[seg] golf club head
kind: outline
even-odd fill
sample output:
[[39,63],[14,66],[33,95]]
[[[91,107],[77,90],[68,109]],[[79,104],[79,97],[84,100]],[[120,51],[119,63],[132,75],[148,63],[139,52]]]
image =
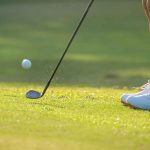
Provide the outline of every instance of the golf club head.
[[32,90],[31,90],[26,93],[26,97],[30,99],[38,99],[42,97],[42,94],[36,91]]

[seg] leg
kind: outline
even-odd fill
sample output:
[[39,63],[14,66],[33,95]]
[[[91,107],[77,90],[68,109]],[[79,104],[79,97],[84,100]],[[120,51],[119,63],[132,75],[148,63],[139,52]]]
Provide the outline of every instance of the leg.
[[150,29],[150,0],[147,0],[147,9],[149,16],[148,18],[149,22],[149,31]]
[[142,0],[142,2],[145,12],[146,15],[149,23],[149,30],[150,28],[150,0]]
[[[146,4],[147,2],[147,9],[150,17],[150,0],[147,0]],[[150,18],[149,17],[149,19],[150,19]]]

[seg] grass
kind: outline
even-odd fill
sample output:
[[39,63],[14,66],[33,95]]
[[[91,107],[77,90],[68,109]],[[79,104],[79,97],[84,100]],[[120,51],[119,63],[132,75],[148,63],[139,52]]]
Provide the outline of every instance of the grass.
[[149,126],[149,112],[134,110],[124,107],[120,102],[119,98],[121,93],[127,90],[125,90],[106,88],[81,88],[57,87],[49,89],[48,94],[40,100],[36,101],[29,101],[23,96],[27,89],[34,88],[41,90],[42,87],[33,85],[22,85],[22,89],[19,85],[15,84],[15,86],[11,84],[7,85],[2,83],[0,87],[1,91],[0,95],[1,99],[0,111],[1,115],[0,120],[0,145],[1,149],[13,150],[36,149],[86,149],[98,149],[101,147],[104,149],[149,149],[150,145],[149,134],[150,127]]
[[[150,75],[149,66],[150,62],[149,57],[150,52],[149,49],[149,36],[147,24],[141,5],[139,3],[132,1],[128,1],[98,2],[96,1],[81,29],[79,34],[74,42],[57,75],[55,83],[62,85],[99,87],[100,85],[109,87],[116,86],[124,87],[124,85],[131,86],[138,86],[147,80]],[[1,57],[0,64],[1,69],[0,72],[0,80],[6,82],[34,82],[45,83],[49,77],[50,71],[52,71],[68,41],[85,7],[85,1],[81,2],[51,2],[31,3],[27,2],[17,3],[2,3],[0,6],[0,34],[0,53]],[[33,64],[32,70],[28,71],[25,71],[20,67],[20,63],[23,58],[28,58],[32,60]],[[57,9],[62,11],[56,11]]]
[[[145,111],[135,110],[123,106],[120,102],[120,94],[127,92],[131,93],[137,91],[136,87],[146,82],[150,75],[149,64],[150,64],[149,37],[147,22],[140,4],[135,1],[121,1],[113,0],[113,2],[101,1],[96,1],[80,32],[63,63],[54,80],[52,86],[47,93],[42,99],[35,101],[27,100],[24,95],[27,90],[34,89],[42,91],[43,87],[47,81],[65,46],[81,15],[85,6],[85,1],[58,2],[21,2],[1,3],[0,8],[0,71],[0,150],[35,150],[62,149],[84,150],[115,149],[130,149],[145,150],[150,148],[149,119],[149,112]],[[32,69],[28,70],[23,70],[20,65],[23,58],[29,58],[33,63]]]

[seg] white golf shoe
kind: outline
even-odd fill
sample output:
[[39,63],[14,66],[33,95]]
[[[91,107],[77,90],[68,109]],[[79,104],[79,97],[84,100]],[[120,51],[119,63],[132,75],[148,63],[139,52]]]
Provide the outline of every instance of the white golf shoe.
[[126,101],[128,105],[134,108],[145,110],[150,110],[150,93],[148,94],[139,95],[137,96],[138,95],[134,96],[129,96]]
[[149,93],[150,93],[150,80],[148,80],[148,82],[139,88],[143,91],[141,91],[133,94],[123,94],[121,97],[121,102],[126,105],[128,105],[127,99],[130,97],[134,96],[138,96],[143,95]]

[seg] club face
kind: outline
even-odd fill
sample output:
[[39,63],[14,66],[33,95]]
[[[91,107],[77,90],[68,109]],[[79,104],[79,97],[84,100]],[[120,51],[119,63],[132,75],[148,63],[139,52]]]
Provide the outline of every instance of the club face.
[[42,97],[41,93],[38,92],[33,90],[31,90],[26,93],[26,97],[30,99],[38,99]]

